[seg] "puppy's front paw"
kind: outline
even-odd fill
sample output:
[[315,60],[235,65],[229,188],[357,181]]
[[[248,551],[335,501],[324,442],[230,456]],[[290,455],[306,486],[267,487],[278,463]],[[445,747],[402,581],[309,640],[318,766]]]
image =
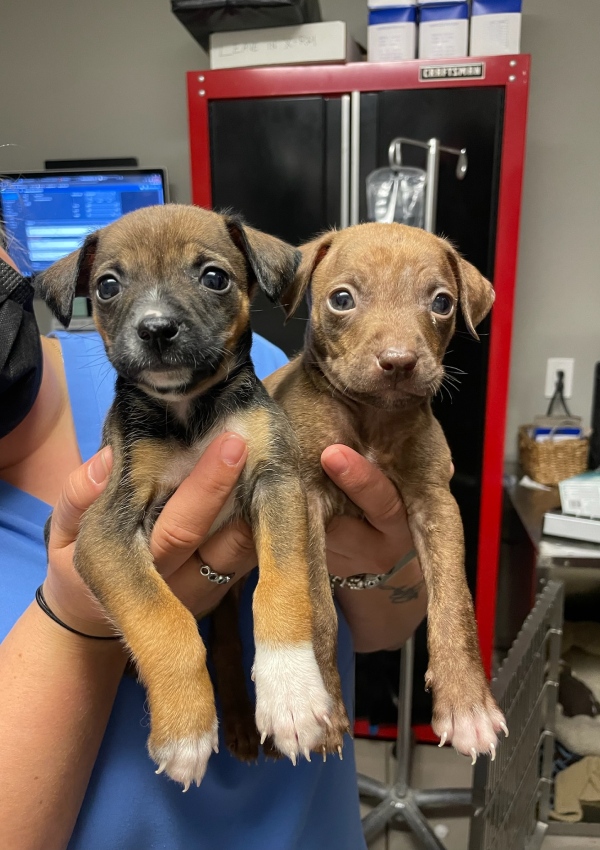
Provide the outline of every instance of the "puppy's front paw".
[[471,757],[474,765],[479,754],[487,752],[494,761],[498,742],[497,734],[502,730],[507,737],[508,731],[504,716],[492,696],[485,678],[481,681],[463,682],[455,687],[441,684],[437,686],[431,672],[427,671],[426,682],[433,687],[434,697],[434,707],[432,727],[434,731],[440,738],[440,746],[446,743],[452,744],[458,752]]
[[176,739],[168,739],[160,744],[154,743],[152,734],[148,742],[148,750],[151,757],[158,765],[157,775],[164,772],[172,779],[182,784],[184,792],[188,790],[190,784],[194,782],[199,785],[205,773],[209,757],[213,751],[218,752],[217,721],[215,717],[212,727],[209,732],[202,733],[196,736]]
[[257,642],[254,666],[254,676],[256,688],[256,724],[262,740],[270,736],[278,750],[291,759],[294,764],[301,753],[310,761],[310,750],[321,750],[325,743],[332,705],[332,701],[326,690],[310,643],[285,646],[270,646]]

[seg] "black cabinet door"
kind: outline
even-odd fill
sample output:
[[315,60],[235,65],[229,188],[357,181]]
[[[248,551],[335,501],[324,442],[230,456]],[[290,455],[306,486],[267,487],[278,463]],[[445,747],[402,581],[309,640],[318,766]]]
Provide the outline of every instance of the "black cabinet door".
[[[365,184],[368,173],[388,163],[388,147],[393,138],[400,136],[425,142],[432,137],[438,138],[442,145],[467,149],[468,169],[463,181],[456,180],[456,157],[442,154],[440,160],[436,232],[450,240],[463,256],[491,280],[493,274],[504,101],[504,89],[497,87],[381,91],[361,95],[360,183],[360,218],[367,219]],[[434,413],[441,423],[452,452],[455,469],[452,488],[460,509],[465,532],[467,579],[474,595],[478,567],[485,568],[477,563],[490,321],[488,317],[478,329],[480,342],[472,338],[461,321],[445,359],[451,375],[461,383],[449,383],[434,401]],[[357,712],[369,715],[374,722],[394,722],[396,710],[390,697],[398,688],[397,659],[394,653],[359,658],[357,673]],[[422,627],[415,642],[415,687],[414,720],[425,723],[430,718],[431,705],[422,685],[427,662],[425,631]],[[406,146],[403,150],[404,164],[426,168],[426,151]]]
[[[212,101],[209,112],[213,208],[217,210],[230,209],[242,214],[248,223],[296,245],[339,223],[340,205],[341,133],[341,102],[339,97],[308,96],[304,97],[254,98]],[[260,294],[253,305],[252,323],[255,330],[279,346],[290,356],[302,347],[307,313],[304,304],[284,329],[283,312]]]
[[[455,179],[456,158],[442,153],[440,161],[436,232],[451,240],[460,253],[490,279],[493,273],[504,93],[500,87],[386,91],[361,95],[361,145],[360,178],[362,188],[370,171],[388,164],[388,147],[393,138],[401,136],[425,142],[432,137],[438,138],[443,145],[467,149],[468,169],[463,181]],[[453,485],[463,516],[467,541],[467,572],[471,589],[475,590],[476,565],[489,343],[489,317],[479,327],[480,342],[475,341],[460,322],[446,358],[451,373],[460,383],[454,387],[450,382],[434,401],[434,412],[441,423],[451,448],[456,469]],[[405,147],[403,153],[407,165],[425,167],[426,151]],[[361,191],[360,220],[366,220],[366,191]]]

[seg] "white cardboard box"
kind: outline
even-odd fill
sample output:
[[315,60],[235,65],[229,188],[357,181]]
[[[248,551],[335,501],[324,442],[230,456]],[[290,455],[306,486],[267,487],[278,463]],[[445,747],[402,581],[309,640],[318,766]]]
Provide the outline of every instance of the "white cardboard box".
[[253,30],[214,33],[210,35],[209,44],[210,69],[214,69],[287,64],[300,64],[329,63],[358,61],[362,58],[358,46],[350,36],[345,22],[334,21],[297,25],[299,26],[266,28]]
[[471,16],[470,42],[469,49],[470,55],[498,55],[515,54],[520,52],[521,19],[521,0],[473,0]]
[[562,514],[558,511],[545,512],[543,524],[543,534],[555,536],[598,544],[600,541],[600,521],[593,519]]
[[395,8],[380,8],[369,11],[369,24],[367,30],[367,57],[369,61],[376,62],[399,61],[410,60],[416,57],[417,26],[415,4],[399,6],[399,0],[396,0]]
[[419,58],[428,59],[438,59],[464,57],[468,51],[469,11],[468,2],[453,2],[443,3],[439,2],[434,4],[421,4],[420,9],[418,52]]
[[600,518],[600,472],[594,470],[585,472],[559,482],[559,490],[561,502],[562,513],[583,517]]

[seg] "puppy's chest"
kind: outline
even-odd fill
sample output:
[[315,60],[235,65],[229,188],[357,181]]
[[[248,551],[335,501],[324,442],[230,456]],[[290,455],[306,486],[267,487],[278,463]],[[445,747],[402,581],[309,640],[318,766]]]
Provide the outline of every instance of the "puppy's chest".
[[[355,432],[335,441],[349,446],[368,460],[372,464],[382,471],[388,479],[392,481],[399,491],[402,492],[403,477],[401,460],[402,456],[400,449],[403,441],[401,437],[386,440],[384,446],[376,446],[372,444],[363,444]],[[353,516],[363,516],[363,512],[335,485],[327,475],[322,474],[320,481],[320,495],[326,517],[343,514]]]
[[[174,439],[154,442],[143,442],[138,446],[132,448],[133,474],[135,489],[139,497],[144,503],[144,528],[150,529],[168,498],[190,474],[213,440],[226,431],[233,431],[248,440],[247,428],[242,418],[234,415],[221,421],[202,434],[189,445],[184,445]],[[230,496],[214,523],[213,530],[217,529],[241,508],[241,491],[238,487]]]

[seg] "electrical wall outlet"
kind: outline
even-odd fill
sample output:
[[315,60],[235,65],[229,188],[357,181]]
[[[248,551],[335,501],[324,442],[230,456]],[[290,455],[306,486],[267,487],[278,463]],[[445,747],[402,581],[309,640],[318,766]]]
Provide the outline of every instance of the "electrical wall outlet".
[[560,370],[564,373],[563,384],[563,394],[565,399],[571,398],[572,394],[572,390],[574,366],[574,358],[549,358],[547,361],[547,366],[545,386],[545,397],[549,399],[553,396],[556,388],[557,374]]

